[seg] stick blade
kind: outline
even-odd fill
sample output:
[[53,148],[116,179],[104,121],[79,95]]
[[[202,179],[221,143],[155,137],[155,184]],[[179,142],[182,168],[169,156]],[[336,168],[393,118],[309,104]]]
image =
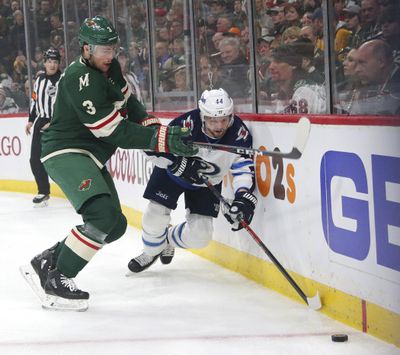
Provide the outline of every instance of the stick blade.
[[316,294],[314,297],[307,297],[307,302],[309,307],[314,310],[319,310],[322,306],[321,300],[319,294],[318,290]]
[[299,119],[297,128],[296,138],[294,146],[294,148],[298,150],[301,154],[303,153],[308,140],[309,135],[311,127],[311,123],[309,119],[304,116]]

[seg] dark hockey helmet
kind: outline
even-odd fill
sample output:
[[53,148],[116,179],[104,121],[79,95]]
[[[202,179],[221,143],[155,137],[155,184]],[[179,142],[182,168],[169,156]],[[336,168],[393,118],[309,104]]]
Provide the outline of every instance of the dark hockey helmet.
[[49,59],[57,60],[60,61],[61,57],[59,50],[55,48],[49,48],[49,49],[45,51],[44,55],[44,59],[45,61]]
[[97,16],[85,19],[80,28],[78,36],[80,48],[85,44],[94,45],[111,45],[117,43],[119,39],[119,36],[112,23],[107,19],[101,16]]

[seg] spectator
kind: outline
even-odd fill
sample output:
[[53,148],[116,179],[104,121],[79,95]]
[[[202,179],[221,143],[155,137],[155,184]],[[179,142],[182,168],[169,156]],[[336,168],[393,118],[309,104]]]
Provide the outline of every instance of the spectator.
[[64,33],[62,19],[60,14],[59,13],[55,13],[50,16],[51,33],[50,31],[50,46],[51,46],[58,49],[64,42]]
[[313,13],[316,9],[321,7],[321,4],[322,0],[303,0],[303,9],[305,12],[309,12]]
[[242,0],[234,0],[233,22],[233,23],[235,27],[243,28],[243,26],[247,24],[247,15],[245,11],[243,11],[243,7]]
[[211,89],[214,87],[216,81],[217,73],[217,65],[206,55],[201,55],[199,60],[200,76],[200,87],[202,91],[206,90]]
[[120,65],[122,74],[128,85],[132,93],[137,99],[139,102],[144,103],[141,92],[139,80],[138,76],[132,71],[129,69],[131,68],[128,54],[122,47],[117,57],[117,58]]
[[301,66],[303,70],[307,73],[307,78],[316,83],[317,84],[321,85],[325,82],[325,78],[323,74],[314,66],[314,47],[312,43],[309,39],[304,38],[300,38],[295,41],[291,43],[295,47],[297,55],[298,55],[302,58],[302,62]]
[[33,70],[34,75],[35,75],[39,72],[44,70],[44,62],[43,51],[40,47],[36,47],[34,53],[33,58],[31,61],[31,66]]
[[172,69],[176,69],[178,66],[185,65],[186,63],[186,57],[185,53],[184,40],[181,38],[175,38],[172,43],[172,48],[173,53],[172,60]]
[[25,82],[27,73],[27,66],[26,59],[24,55],[18,55],[15,60],[13,64],[13,73],[12,75],[13,81],[17,83],[22,85]]
[[361,82],[361,86],[356,95],[353,102],[349,103],[349,113],[354,114],[379,114],[400,115],[400,71],[398,66],[396,66],[393,60],[392,51],[389,45],[385,42],[379,39],[375,39],[366,42],[360,46],[357,52],[357,64],[355,72]]
[[344,20],[345,22],[345,27],[352,32],[350,41],[349,46],[353,48],[358,48],[361,43],[362,39],[360,33],[361,29],[360,14],[360,7],[357,5],[349,5],[343,9]]
[[210,50],[209,51],[209,52],[211,55],[219,53],[219,49],[220,43],[224,37],[222,32],[216,32],[212,37],[213,48]]
[[289,3],[285,4],[283,9],[284,13],[285,21],[285,27],[287,28],[293,26],[301,27],[301,21],[302,14],[303,14],[299,3],[293,2],[294,3]]
[[255,30],[255,36],[258,38],[264,35],[270,34],[274,26],[274,24],[270,15],[270,13],[268,13],[267,5],[265,1],[261,0],[255,0],[255,14],[254,12],[255,20],[254,26]]
[[377,35],[380,31],[380,26],[378,22],[378,18],[380,14],[380,8],[378,0],[362,0],[361,5],[361,17],[362,21],[360,35],[361,39],[360,44],[368,40]]
[[280,45],[281,43],[281,38],[282,34],[285,29],[285,17],[283,9],[283,7],[279,6],[275,6],[267,10],[267,14],[270,14],[273,25],[273,28],[271,32],[269,34],[275,38],[271,44],[272,47],[276,47]]
[[380,18],[380,22],[382,26],[382,37],[390,46],[393,52],[394,61],[398,65],[400,65],[400,5],[396,6],[385,7]]
[[146,37],[146,31],[143,26],[143,16],[139,13],[134,13],[131,17],[131,19],[130,24],[131,22],[132,39],[136,42],[142,42]]
[[169,41],[170,39],[170,34],[169,27],[167,26],[161,26],[157,31],[157,40],[162,41]]
[[338,18],[337,19],[337,28],[344,26],[344,16],[343,11],[346,5],[347,0],[334,0],[334,11]]
[[212,16],[216,19],[219,18],[220,15],[226,12],[226,4],[225,0],[212,0],[210,3],[210,12]]
[[216,31],[219,32],[228,32],[230,28],[231,28],[233,24],[233,20],[232,15],[228,14],[223,14],[218,17],[216,25]]
[[5,114],[16,113],[20,110],[18,106],[12,98],[7,96],[6,92],[3,87],[0,87],[0,114]]
[[140,46],[137,42],[131,41],[129,45],[129,51],[128,49],[130,66],[129,70],[133,72],[137,77],[138,78],[140,83],[141,83],[141,88],[143,88],[144,81],[145,79],[143,70],[144,58],[141,57],[141,50]]
[[37,33],[35,33],[36,44],[42,47],[42,48],[46,48],[50,46],[49,39],[49,34],[52,30],[50,21],[52,9],[48,0],[41,0],[39,6],[39,10],[34,12],[33,18],[35,22],[37,30]]
[[300,27],[295,26],[291,26],[291,27],[286,28],[282,35],[282,44],[286,44],[294,42],[300,37]]
[[218,78],[216,84],[216,88],[224,88],[232,98],[241,98],[248,97],[249,83],[247,74],[248,66],[244,56],[240,49],[240,41],[236,38],[228,38],[223,39],[220,43],[219,47],[221,54],[221,63],[218,69]]
[[268,69],[271,62],[270,53],[271,47],[272,37],[261,37],[257,39],[257,75],[260,82],[264,81],[268,79],[269,75]]
[[313,32],[316,38],[316,42],[315,44],[316,48],[322,51],[322,53],[324,49],[323,32],[323,26],[324,28],[323,19],[323,15],[322,8],[317,8],[314,12],[312,16],[312,24]]
[[287,45],[283,44],[272,51],[272,61],[269,68],[271,77],[267,82],[262,94],[269,102],[272,112],[283,113],[299,113],[303,114],[312,113],[325,113],[326,109],[326,95],[323,87],[310,80],[302,68],[302,57],[298,56],[293,45]]
[[174,91],[184,92],[188,90],[189,89],[187,83],[186,73],[186,69],[184,65],[181,65],[183,66],[177,68],[174,72],[175,83],[175,87]]
[[172,57],[168,50],[168,42],[158,41],[155,46],[155,53],[157,62],[159,82],[159,89],[162,91],[171,91],[174,86],[174,81],[172,75]]
[[19,107],[20,111],[27,111],[29,107],[29,96],[26,96],[25,91],[21,88],[24,86],[14,82],[13,82],[10,87],[10,97],[13,98],[18,107]]
[[12,52],[14,55],[18,53],[24,53],[25,51],[25,27],[23,15],[22,11],[18,10],[16,10],[13,14],[13,24],[10,29],[9,33],[12,46]]
[[304,13],[301,19],[301,23],[302,27],[307,26],[311,26],[312,24],[312,12],[308,12],[310,11]]
[[175,20],[171,23],[170,30],[170,41],[172,41],[179,38],[183,40],[183,22],[179,20]]
[[351,103],[358,87],[359,83],[355,72],[357,64],[357,49],[353,48],[346,48],[344,52],[343,69],[343,74],[344,80],[340,83],[336,87],[338,95],[338,104],[336,109],[338,113],[349,113],[349,103]]

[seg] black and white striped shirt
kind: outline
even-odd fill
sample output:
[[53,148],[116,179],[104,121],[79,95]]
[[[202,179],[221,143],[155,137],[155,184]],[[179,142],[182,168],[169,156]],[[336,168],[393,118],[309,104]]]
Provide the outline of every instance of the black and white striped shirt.
[[50,121],[52,117],[53,113],[53,108],[56,97],[56,93],[57,89],[56,86],[61,74],[59,70],[56,74],[49,76],[44,73],[39,75],[36,80],[34,84],[30,105],[29,122],[34,122],[38,118],[45,118]]

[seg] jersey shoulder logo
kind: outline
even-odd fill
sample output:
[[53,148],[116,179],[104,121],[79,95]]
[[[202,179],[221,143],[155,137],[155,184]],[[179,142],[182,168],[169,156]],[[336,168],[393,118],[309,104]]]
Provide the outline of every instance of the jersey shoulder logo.
[[87,179],[82,181],[78,188],[79,191],[85,191],[90,189],[92,181],[92,179]]
[[89,85],[89,73],[87,73],[83,76],[80,76],[79,79],[79,91],[81,91],[83,87],[88,87]]
[[238,131],[237,137],[236,140],[237,141],[241,140],[246,141],[248,137],[249,133],[249,131],[242,125]]

